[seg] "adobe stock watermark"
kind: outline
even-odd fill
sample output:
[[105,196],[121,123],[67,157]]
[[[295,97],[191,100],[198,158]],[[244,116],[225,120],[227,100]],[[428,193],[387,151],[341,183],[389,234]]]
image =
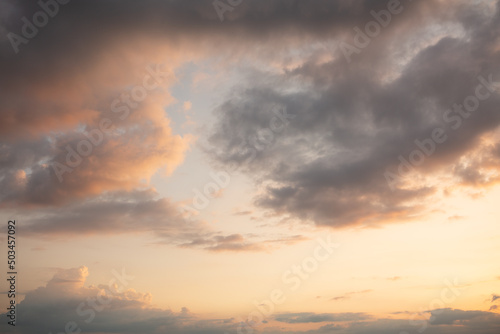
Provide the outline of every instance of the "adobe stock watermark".
[[235,7],[239,6],[243,1],[244,0],[214,0],[212,4],[221,22],[224,21],[224,13],[233,11]]
[[[84,159],[89,157],[93,152],[94,149],[103,143],[106,135],[110,136],[114,134],[116,129],[111,118],[101,118],[98,124],[100,126],[82,134],[88,139],[79,140],[74,147],[71,145],[66,145],[65,163],[55,161],[51,163],[54,172],[60,182],[63,182],[63,177],[65,173],[70,173],[82,163]],[[126,92],[121,93],[120,97],[113,100],[110,105],[111,112],[116,113],[119,120],[123,121],[128,118],[132,110],[137,108],[147,97],[149,92],[161,86],[165,79],[168,72],[161,72],[160,65],[156,65],[155,70],[150,66],[146,66],[146,74],[143,79],[142,84],[136,85],[130,89],[130,93]]]
[[21,35],[11,32],[7,34],[9,40],[15,53],[19,53],[19,48],[22,44],[26,45],[39,33],[39,29],[41,29],[47,25],[50,19],[55,17],[58,13],[61,5],[67,4],[71,0],[41,0],[36,3],[41,9],[33,14],[31,21],[24,15],[21,19],[23,25],[21,29]]
[[317,238],[318,245],[314,248],[311,255],[304,258],[298,263],[291,265],[290,268],[284,271],[281,276],[281,281],[284,287],[271,289],[267,299],[260,301],[254,300],[255,310],[249,313],[246,320],[239,318],[237,319],[239,323],[237,330],[237,334],[251,334],[255,332],[257,326],[261,324],[268,318],[274,314],[276,306],[283,304],[286,300],[287,293],[293,292],[300,288],[303,282],[309,278],[311,274],[317,271],[321,264],[328,260],[339,246],[341,245],[332,241],[332,236],[329,235],[325,238]]
[[361,50],[369,46],[372,40],[381,34],[382,29],[387,27],[391,22],[393,16],[401,13],[404,8],[399,0],[389,0],[387,4],[387,9],[383,9],[378,12],[371,10],[370,14],[375,19],[365,24],[364,31],[357,26],[353,28],[355,34],[353,38],[353,45],[343,41],[339,45],[342,52],[348,63],[352,62],[351,55],[361,53]]
[[[136,277],[126,275],[123,267],[122,272],[118,273],[116,270],[112,270],[113,278],[111,278],[107,286],[109,287],[114,286],[119,286],[116,289],[100,288],[97,294],[94,298],[87,298],[85,302],[81,302],[77,307],[75,311],[77,315],[81,317],[85,323],[89,324],[96,318],[96,312],[100,312],[104,309],[106,305],[109,305],[117,293],[121,293],[125,287],[130,283],[128,282],[132,280]],[[81,333],[82,330],[76,321],[68,321],[64,327],[64,331],[55,333],[58,334]],[[52,334],[52,332],[47,333]]]
[[[461,294],[463,289],[458,282],[458,278],[455,278],[452,283],[449,279],[444,279],[444,283],[445,287],[441,290],[439,298],[434,298],[429,304],[427,311],[422,308],[417,312],[412,313],[409,322],[411,326],[420,326],[416,331],[416,333],[423,333],[427,329],[429,324],[433,322],[435,316],[442,314],[448,304],[453,303]],[[406,331],[402,331],[398,334],[411,334]],[[423,318],[418,320],[417,317]]]
[[[423,164],[427,158],[436,152],[437,146],[447,141],[448,137],[444,128],[440,127],[436,127],[431,132],[429,137],[421,140],[417,139],[414,140],[416,148],[410,152],[407,159],[400,155],[398,156],[399,164],[397,168],[397,173],[387,170],[383,173],[388,185],[393,192],[396,188],[396,185],[410,173],[415,172],[415,168]],[[458,130],[462,125],[464,120],[468,119],[473,113],[478,110],[481,101],[484,101],[493,95],[500,87],[500,82],[494,82],[491,73],[486,80],[482,75],[477,77],[479,83],[476,87],[473,94],[466,97],[461,104],[453,104],[452,108],[445,111],[442,117],[444,122],[450,124],[451,130]]]
[[[285,106],[274,106],[272,109],[273,116],[270,121],[268,127],[258,130],[254,135],[249,138],[245,139],[241,153],[249,156],[241,163],[249,163],[254,160],[258,152],[262,152],[274,144],[277,135],[283,132],[290,122],[296,115],[288,114]],[[210,203],[211,199],[216,198],[220,191],[228,187],[231,180],[231,173],[237,169],[237,165],[235,163],[222,171],[208,173],[212,180],[206,183],[201,189],[197,188],[193,189],[194,196],[190,205],[185,205],[184,208],[189,211],[196,213],[207,208]]]

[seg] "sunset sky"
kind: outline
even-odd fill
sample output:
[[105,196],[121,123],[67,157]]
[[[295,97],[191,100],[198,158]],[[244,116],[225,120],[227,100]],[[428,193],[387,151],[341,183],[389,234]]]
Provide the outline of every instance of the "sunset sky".
[[6,314],[1,315],[0,333],[193,334],[451,334],[500,334],[500,0],[143,0],[0,0],[0,215],[2,223],[0,304],[4,314],[8,305],[7,221],[16,220],[17,284],[17,326],[8,326]]

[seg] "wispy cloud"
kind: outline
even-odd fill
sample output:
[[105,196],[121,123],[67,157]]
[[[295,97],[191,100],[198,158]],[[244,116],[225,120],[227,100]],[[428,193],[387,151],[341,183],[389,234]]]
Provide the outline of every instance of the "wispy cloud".
[[368,289],[367,290],[357,291],[348,292],[344,294],[339,296],[333,297],[329,300],[333,301],[339,301],[349,299],[356,295],[362,294],[366,294],[371,292],[374,290]]

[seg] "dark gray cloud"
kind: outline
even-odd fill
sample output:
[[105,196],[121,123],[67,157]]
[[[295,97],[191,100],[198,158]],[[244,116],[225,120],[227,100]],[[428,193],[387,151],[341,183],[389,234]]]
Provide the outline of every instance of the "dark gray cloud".
[[429,320],[430,323],[434,325],[448,325],[459,324],[465,321],[472,321],[480,319],[486,316],[490,316],[493,315],[487,312],[479,311],[467,311],[452,309],[437,309],[439,310],[430,311],[431,317]]
[[294,244],[308,239],[303,235],[282,235],[270,236],[251,234],[225,234],[210,227],[210,225],[186,212],[177,204],[161,196],[151,188],[142,190],[109,192],[78,202],[57,207],[39,208],[35,210],[13,210],[9,212],[19,220],[27,222],[19,227],[20,233],[31,238],[57,239],[98,235],[112,235],[134,233],[140,233],[151,236],[153,244],[200,249],[212,252],[225,252],[269,251],[287,245]]
[[[494,184],[499,181],[498,136],[495,132],[500,124],[498,109],[499,96],[495,86],[490,94],[483,88],[479,91],[490,96],[481,101],[477,111],[458,116],[458,112],[448,112],[455,104],[463,104],[468,96],[474,95],[480,79],[500,81],[499,63],[498,36],[500,17],[498,10],[487,12],[458,2],[445,13],[438,9],[424,19],[415,11],[390,23],[391,30],[383,32],[348,65],[342,54],[334,54],[332,60],[320,61],[321,57],[304,56],[298,66],[284,68],[279,72],[256,69],[249,80],[215,111],[217,121],[208,142],[207,153],[218,163],[224,165],[239,165],[241,170],[254,177],[260,193],[255,200],[256,205],[276,213],[314,222],[319,225],[340,227],[357,224],[371,225],[408,220],[425,215],[430,203],[435,203],[434,197],[451,185],[482,187]],[[417,147],[415,141],[421,142],[431,137],[435,128],[440,128],[447,137],[444,143],[435,144],[435,152],[424,158],[424,163],[414,169],[415,175],[404,174],[389,187],[385,175],[388,170],[397,176],[401,157],[407,160]],[[281,105],[294,117],[283,132],[276,134],[272,144],[262,150],[258,147],[249,150],[249,139],[268,125],[272,115],[269,105]],[[431,179],[440,177],[445,181],[440,188]],[[482,141],[487,137],[497,143],[492,146]],[[418,37],[419,43],[408,45],[408,41]]]
[[30,223],[21,227],[26,235],[36,236],[59,237],[57,236],[96,234],[142,232],[154,232],[165,237],[169,236],[173,239],[177,237],[181,239],[205,233],[209,230],[202,222],[190,218],[183,214],[177,205],[164,198],[160,197],[154,190],[148,189],[142,191],[106,193],[100,196],[81,202],[56,208],[40,209],[33,212],[26,212],[20,211],[15,214],[20,218]]

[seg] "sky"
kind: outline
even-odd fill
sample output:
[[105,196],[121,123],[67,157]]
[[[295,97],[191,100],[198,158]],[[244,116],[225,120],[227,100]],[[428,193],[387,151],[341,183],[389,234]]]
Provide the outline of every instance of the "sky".
[[[498,334],[500,330],[500,211],[500,1],[486,0],[183,0],[51,0],[31,1],[0,0],[0,200],[2,276],[0,287],[1,333],[190,334]],[[16,296],[9,297],[8,220],[16,220]],[[10,300],[16,300],[16,326],[8,323]]]

